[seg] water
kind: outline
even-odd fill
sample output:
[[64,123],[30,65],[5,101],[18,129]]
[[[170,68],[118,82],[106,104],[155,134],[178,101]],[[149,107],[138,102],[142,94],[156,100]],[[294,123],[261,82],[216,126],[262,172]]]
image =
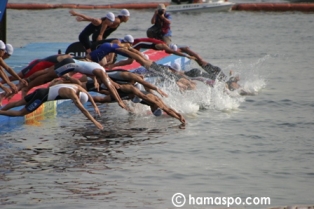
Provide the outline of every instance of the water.
[[[257,96],[231,97],[221,93],[220,85],[213,90],[199,83],[199,90],[181,96],[174,91],[166,90],[173,96],[164,100],[186,116],[188,124],[185,130],[178,129],[178,121],[167,117],[157,118],[143,114],[143,108],[137,116],[129,115],[114,104],[102,105],[102,122],[107,129],[100,133],[76,111],[70,117],[64,116],[46,119],[36,126],[25,125],[11,133],[3,134],[0,140],[1,166],[0,200],[5,208],[172,208],[171,197],[175,193],[191,194],[195,197],[218,197],[222,196],[239,197],[271,197],[271,206],[255,206],[261,208],[286,205],[313,204],[313,177],[314,173],[313,128],[313,66],[314,32],[313,13],[306,14],[298,12],[277,13],[261,12],[232,12],[226,13],[173,14],[173,42],[190,46],[212,64],[219,66],[227,73],[232,70],[241,75],[240,84],[248,90],[255,91]],[[32,11],[8,10],[8,42],[18,47],[37,42],[73,42],[86,24],[76,22],[69,14],[67,9]],[[151,10],[131,11],[131,20],[122,26],[112,35],[120,38],[129,33],[136,37],[144,37],[152,14]],[[96,17],[103,15],[105,11],[97,10],[79,10],[84,13]],[[211,208],[215,206],[186,206],[182,208]],[[34,58],[41,54],[39,49],[34,51]],[[240,208],[253,208],[254,206],[237,206]],[[110,3],[123,1],[107,1]]]

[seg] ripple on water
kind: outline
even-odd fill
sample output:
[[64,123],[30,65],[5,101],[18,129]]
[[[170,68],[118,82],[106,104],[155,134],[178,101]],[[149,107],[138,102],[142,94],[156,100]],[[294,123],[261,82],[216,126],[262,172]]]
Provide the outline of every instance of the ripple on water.
[[[41,131],[45,133],[48,130],[54,130],[56,137],[47,136],[39,134],[34,136],[31,140],[26,136],[18,136],[18,131],[15,139],[9,138],[2,143],[1,150],[8,150],[5,152],[1,152],[2,157],[1,166],[1,179],[5,181],[0,193],[3,204],[14,205],[17,207],[30,206],[34,207],[37,202],[45,203],[47,205],[53,204],[56,201],[63,203],[74,203],[78,198],[85,199],[86,201],[116,199],[116,193],[125,193],[124,188],[120,185],[127,180],[127,174],[123,171],[142,165],[154,163],[149,156],[136,156],[136,149],[142,146],[150,146],[159,142],[155,140],[162,135],[169,134],[169,124],[161,122],[150,126],[150,119],[143,119],[141,122],[136,120],[133,116],[121,119],[119,116],[114,118],[109,112],[106,117],[102,118],[102,122],[106,128],[104,131],[98,131],[94,126],[88,126],[82,129],[80,115],[74,115],[66,120],[58,121],[57,126],[68,131],[58,131],[58,128],[53,126],[43,127]],[[144,184],[154,186],[158,182],[149,180],[159,177],[157,174],[153,176],[146,176],[142,182],[134,183],[134,187],[141,188]],[[135,151],[134,153],[126,153],[124,149],[131,149]],[[133,128],[129,122],[133,120],[135,122]],[[128,192],[136,193],[137,189],[133,189]],[[26,140],[21,140],[20,137],[27,138]],[[20,146],[18,147],[14,146],[17,142]],[[29,202],[29,204],[23,204],[23,202]],[[49,192],[53,190],[53,195]]]

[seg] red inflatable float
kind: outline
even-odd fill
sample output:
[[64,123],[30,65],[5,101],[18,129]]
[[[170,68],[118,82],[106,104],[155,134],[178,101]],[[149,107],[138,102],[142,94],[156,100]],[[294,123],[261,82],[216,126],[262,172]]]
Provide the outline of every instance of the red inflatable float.
[[[128,3],[120,4],[102,5],[68,4],[51,4],[45,3],[41,4],[31,3],[8,3],[7,6],[8,9],[28,9],[30,10],[49,9],[67,8],[72,9],[124,9],[122,8],[131,9],[155,9],[160,2],[158,3]],[[238,3],[240,4],[235,4],[232,8],[233,11],[263,11],[278,12],[293,11],[310,12],[314,12],[314,3]],[[169,6],[169,2],[165,2],[164,4]]]
[[[38,3],[8,3],[7,6],[8,9],[27,9],[31,10],[44,9],[50,9],[67,8],[74,9],[72,8],[81,9],[105,9],[110,8],[117,9],[121,9],[125,8],[130,9],[155,9],[158,5],[160,3],[129,3],[121,4],[101,5],[97,5],[77,4],[58,4]],[[166,6],[170,4],[168,3],[164,3]]]
[[314,10],[314,3],[244,3],[242,4],[236,4],[232,9],[233,11],[237,10],[238,11],[264,11],[277,12],[294,11],[309,12],[313,12]]

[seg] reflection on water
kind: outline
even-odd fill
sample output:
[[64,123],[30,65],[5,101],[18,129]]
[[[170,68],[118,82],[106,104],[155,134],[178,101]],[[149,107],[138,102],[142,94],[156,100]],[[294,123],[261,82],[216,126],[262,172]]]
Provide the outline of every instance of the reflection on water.
[[[37,203],[45,203],[45,205],[55,205],[55,203],[75,203],[77,199],[85,199],[90,202],[94,200],[110,201],[117,200],[115,193],[120,193],[125,191],[121,183],[128,180],[128,170],[134,166],[152,163],[150,156],[137,156],[135,151],[143,145],[147,146],[166,142],[156,141],[159,136],[169,133],[168,129],[167,118],[157,125],[152,117],[127,116],[127,112],[117,116],[114,111],[110,110],[103,111],[101,120],[105,128],[105,131],[99,131],[80,114],[75,114],[69,118],[51,118],[45,121],[41,121],[41,126],[27,126],[27,130],[16,131],[13,137],[8,134],[4,135],[0,142],[0,178],[1,182],[0,201],[2,205],[12,206],[14,208],[29,206],[35,207]],[[124,151],[129,149],[134,150],[134,154]]]

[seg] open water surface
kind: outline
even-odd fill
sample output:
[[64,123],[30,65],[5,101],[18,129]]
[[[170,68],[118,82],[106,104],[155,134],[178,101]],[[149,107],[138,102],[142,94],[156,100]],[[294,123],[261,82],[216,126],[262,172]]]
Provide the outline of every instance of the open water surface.
[[[178,192],[196,197],[271,197],[271,205],[264,206],[232,205],[238,208],[265,208],[275,206],[305,204],[314,204],[314,153],[313,149],[314,121],[313,71],[314,33],[314,13],[287,12],[283,13],[257,12],[229,12],[227,13],[173,14],[172,26],[174,43],[190,46],[212,64],[219,66],[227,73],[231,69],[241,76],[240,83],[245,89],[256,92],[255,96],[240,97],[236,95],[231,96],[223,93],[220,85],[212,89],[199,83],[197,91],[181,95],[168,89],[163,89],[171,95],[164,101],[186,117],[187,125],[185,130],[178,129],[179,122],[168,117],[157,118],[144,114],[141,108],[137,115],[129,115],[115,104],[101,105],[102,115],[101,119],[106,131],[100,132],[77,111],[73,111],[71,106],[65,108],[57,118],[53,117],[41,121],[36,125],[24,125],[12,132],[2,133],[0,140],[0,208],[174,208],[171,202],[172,195]],[[87,24],[76,22],[66,9],[36,11],[8,10],[7,25],[8,42],[20,50],[32,43],[62,42],[69,43],[76,41],[79,33]],[[152,14],[152,10],[131,11],[131,17],[128,23],[122,25],[111,37],[122,37],[127,34],[131,34],[135,37],[144,37]],[[18,70],[29,61],[52,54],[51,49],[43,48],[30,49],[23,57],[12,57],[7,61]],[[87,15],[98,17],[108,11],[96,10],[79,10]],[[212,208],[216,206],[197,206],[187,205],[182,208]],[[110,3],[124,1],[106,1]],[[85,3],[83,0],[74,3]],[[21,2],[15,0],[9,2]]]

